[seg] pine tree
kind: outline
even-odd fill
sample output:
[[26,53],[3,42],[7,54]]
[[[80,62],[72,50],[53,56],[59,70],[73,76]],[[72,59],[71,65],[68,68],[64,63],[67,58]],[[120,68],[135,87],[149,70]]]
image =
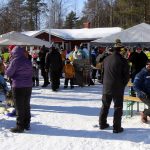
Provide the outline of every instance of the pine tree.
[[28,28],[28,29],[32,30],[36,30],[40,28],[40,14],[42,11],[41,7],[42,9],[42,7],[46,7],[46,4],[41,2],[43,0],[27,0],[26,3],[27,16],[28,20],[27,24]]
[[78,17],[76,17],[76,13],[72,11],[67,15],[69,16],[66,16],[65,27],[66,28],[71,29],[76,27],[76,24],[78,20]]

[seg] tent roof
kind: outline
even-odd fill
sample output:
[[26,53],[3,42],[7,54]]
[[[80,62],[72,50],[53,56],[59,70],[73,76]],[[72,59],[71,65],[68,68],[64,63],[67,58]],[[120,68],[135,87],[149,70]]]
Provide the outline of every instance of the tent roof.
[[135,43],[149,43],[150,45],[150,25],[145,23],[140,23],[142,24],[139,24],[127,29],[115,34],[113,34],[109,36],[99,39],[93,41],[90,43],[101,44],[110,44],[115,43],[116,38],[117,39],[120,39],[122,43],[126,43],[130,44]]
[[24,44],[26,43],[16,41],[9,39],[1,38],[0,36],[0,45],[4,46],[5,45],[28,45],[28,43]]
[[59,37],[65,40],[92,40],[100,38],[122,31],[122,28],[118,27],[113,27],[109,28],[91,28],[75,29],[48,29],[37,31],[33,31],[21,32],[26,35],[35,37],[36,36],[40,34],[45,32],[52,35]]
[[49,42],[45,41],[32,37],[22,34],[18,32],[12,31],[13,32],[9,32],[5,34],[0,35],[0,45],[12,45],[10,44],[21,45],[36,46],[41,46],[45,45],[46,47],[50,47],[51,45]]

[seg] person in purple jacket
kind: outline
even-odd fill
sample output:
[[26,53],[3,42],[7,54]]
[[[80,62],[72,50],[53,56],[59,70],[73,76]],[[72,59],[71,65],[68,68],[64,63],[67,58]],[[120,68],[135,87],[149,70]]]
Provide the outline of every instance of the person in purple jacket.
[[18,133],[24,132],[24,130],[29,130],[30,128],[31,113],[30,112],[30,101],[32,90],[32,64],[30,60],[26,57],[25,53],[25,49],[19,46],[15,46],[11,52],[11,54],[12,58],[8,67],[6,71],[6,75],[11,78],[12,82],[12,89],[15,106],[17,118],[16,119],[16,127],[10,129],[11,132]]

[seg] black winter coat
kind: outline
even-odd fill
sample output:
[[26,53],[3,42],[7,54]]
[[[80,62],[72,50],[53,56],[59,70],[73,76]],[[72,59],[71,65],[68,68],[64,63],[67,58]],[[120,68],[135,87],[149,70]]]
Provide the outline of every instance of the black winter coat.
[[60,71],[61,73],[62,69],[62,65],[63,67],[62,63],[62,59],[60,53],[56,50],[52,50],[51,52],[47,53],[46,59],[46,63],[45,68],[49,70],[51,71],[49,72],[53,71],[57,71],[55,72]]
[[49,50],[44,47],[42,47],[41,51],[39,53],[39,57],[40,61],[39,64],[41,69],[45,69],[45,61],[46,55],[48,51]]
[[126,59],[122,57],[122,55],[115,51],[112,55],[110,55],[104,59],[104,70],[103,87],[103,94],[114,95],[116,95],[123,96],[125,87],[129,80],[129,67],[128,63]]
[[148,59],[148,58],[144,52],[143,51],[140,53],[134,52],[130,54],[129,61],[132,62],[132,66],[131,71],[133,73],[138,73],[144,66],[145,68],[146,63]]

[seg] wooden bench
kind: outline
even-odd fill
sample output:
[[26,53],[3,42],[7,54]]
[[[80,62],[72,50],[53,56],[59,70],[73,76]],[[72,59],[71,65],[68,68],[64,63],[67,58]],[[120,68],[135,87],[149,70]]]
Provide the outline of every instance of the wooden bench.
[[[141,102],[139,98],[137,97],[126,95],[124,95],[124,100],[126,103],[126,118],[128,116],[132,117],[133,115],[133,106],[136,102],[137,104],[137,113],[139,110],[139,102]],[[127,87],[131,88],[133,85],[134,84],[130,81],[132,80],[130,79],[127,85]]]
[[124,96],[124,100],[126,103],[126,118],[128,116],[132,117],[133,115],[133,107],[136,102],[137,104],[137,112],[139,112],[139,103],[142,102],[138,97],[135,97],[126,95]]

